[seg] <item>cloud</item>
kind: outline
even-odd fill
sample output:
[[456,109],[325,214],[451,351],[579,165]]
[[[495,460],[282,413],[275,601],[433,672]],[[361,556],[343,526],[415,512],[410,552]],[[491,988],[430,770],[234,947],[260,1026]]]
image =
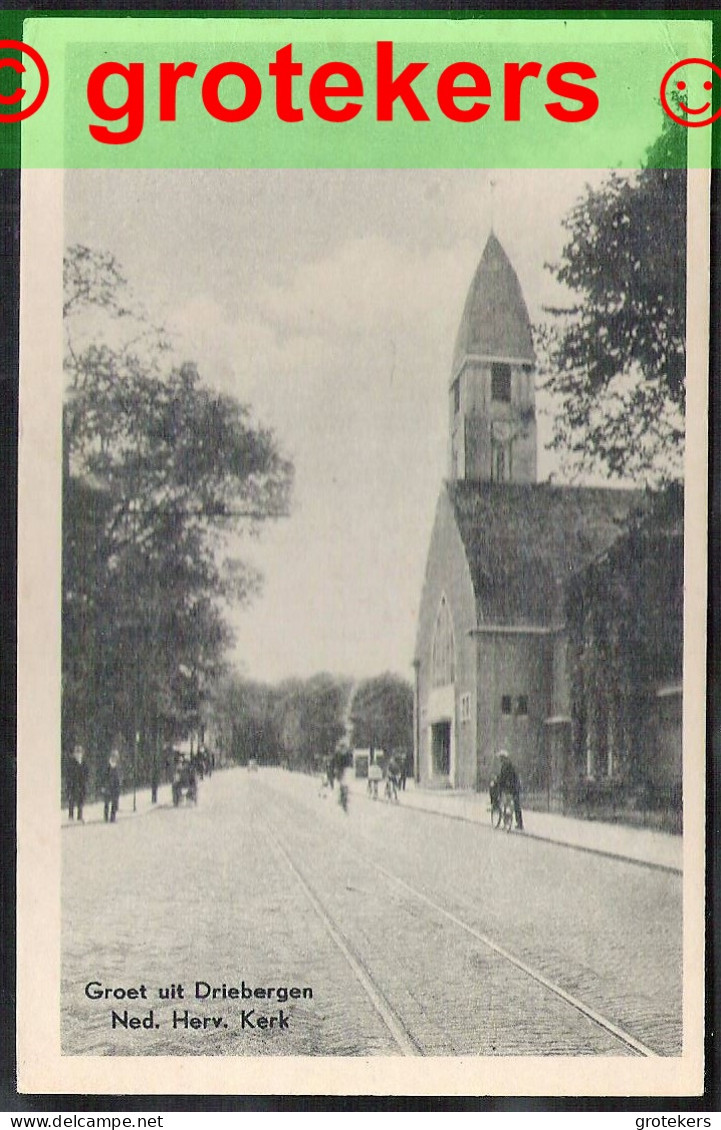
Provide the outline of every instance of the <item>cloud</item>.
[[436,337],[447,321],[466,285],[468,249],[460,257],[455,250],[405,254],[386,237],[349,238],[323,258],[302,264],[286,283],[263,287],[258,294],[258,309],[274,324],[301,336],[310,333],[339,333],[377,336],[410,333]]
[[245,549],[267,576],[263,598],[238,618],[239,651],[257,674],[307,672],[323,667],[363,674],[390,667],[405,671],[412,655],[416,612],[432,515],[445,458],[446,389],[453,334],[473,258],[447,250],[402,257],[386,238],[346,240],[330,254],[301,264],[283,283],[261,283],[240,316],[229,311],[228,305],[202,294],[183,304],[173,319],[210,380],[252,404],[256,416],[273,427],[296,466],[295,506],[290,520]]

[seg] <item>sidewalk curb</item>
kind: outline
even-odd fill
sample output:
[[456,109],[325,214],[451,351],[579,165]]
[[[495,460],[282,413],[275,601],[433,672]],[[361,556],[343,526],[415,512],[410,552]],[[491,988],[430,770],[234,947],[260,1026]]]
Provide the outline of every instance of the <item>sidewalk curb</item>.
[[[601,848],[596,848],[530,832],[525,827],[521,834],[524,838],[552,844],[588,854],[592,854],[626,863],[630,863],[643,867],[676,875],[683,876],[683,869],[674,865],[651,861]],[[458,813],[446,812],[413,803],[403,806],[408,810],[412,809],[443,818],[460,821],[485,827],[484,822]],[[493,831],[489,826],[488,830]]]
[[[148,808],[132,810],[119,810],[118,817],[114,823],[118,824],[123,823],[127,820],[137,818],[145,815],[149,815],[160,810],[167,810],[173,808],[172,802],[158,802]],[[111,821],[106,821],[101,815],[96,818],[85,819],[81,822],[75,820],[71,821],[61,817],[61,831],[81,826],[85,827],[99,824],[112,823]]]

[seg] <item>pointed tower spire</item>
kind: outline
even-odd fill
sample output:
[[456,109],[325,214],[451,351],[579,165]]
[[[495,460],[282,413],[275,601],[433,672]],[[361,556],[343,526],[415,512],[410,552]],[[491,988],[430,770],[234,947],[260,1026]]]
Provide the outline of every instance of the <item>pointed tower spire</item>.
[[450,477],[454,480],[536,482],[535,360],[530,319],[518,277],[495,233],[491,232],[470,286],[456,339],[450,383]]

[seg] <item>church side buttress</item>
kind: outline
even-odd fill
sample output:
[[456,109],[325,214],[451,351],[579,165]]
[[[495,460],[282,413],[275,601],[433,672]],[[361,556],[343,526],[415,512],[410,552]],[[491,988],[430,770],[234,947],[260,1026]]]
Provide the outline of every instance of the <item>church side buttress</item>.
[[491,233],[470,287],[456,341],[449,392],[450,480],[532,483],[537,482],[537,445],[535,403],[535,361],[529,316],[517,276],[497,237]]

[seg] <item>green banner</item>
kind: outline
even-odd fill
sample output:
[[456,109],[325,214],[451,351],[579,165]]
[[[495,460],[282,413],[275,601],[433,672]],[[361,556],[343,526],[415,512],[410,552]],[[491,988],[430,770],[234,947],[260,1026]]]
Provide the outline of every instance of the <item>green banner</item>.
[[[22,74],[13,64],[0,68],[0,133],[21,127],[23,166],[135,168],[436,167],[443,168],[638,167],[664,132],[674,141],[662,149],[662,163],[710,167],[716,114],[721,114],[721,71],[713,59],[714,18],[646,19],[495,18],[481,13],[467,18],[347,18],[31,17],[23,22],[24,54],[3,48],[6,59],[22,60]],[[7,136],[0,139],[0,157],[6,166],[17,161],[17,153]],[[18,123],[7,119],[34,103],[38,106]],[[38,58],[47,70],[47,95]]]

